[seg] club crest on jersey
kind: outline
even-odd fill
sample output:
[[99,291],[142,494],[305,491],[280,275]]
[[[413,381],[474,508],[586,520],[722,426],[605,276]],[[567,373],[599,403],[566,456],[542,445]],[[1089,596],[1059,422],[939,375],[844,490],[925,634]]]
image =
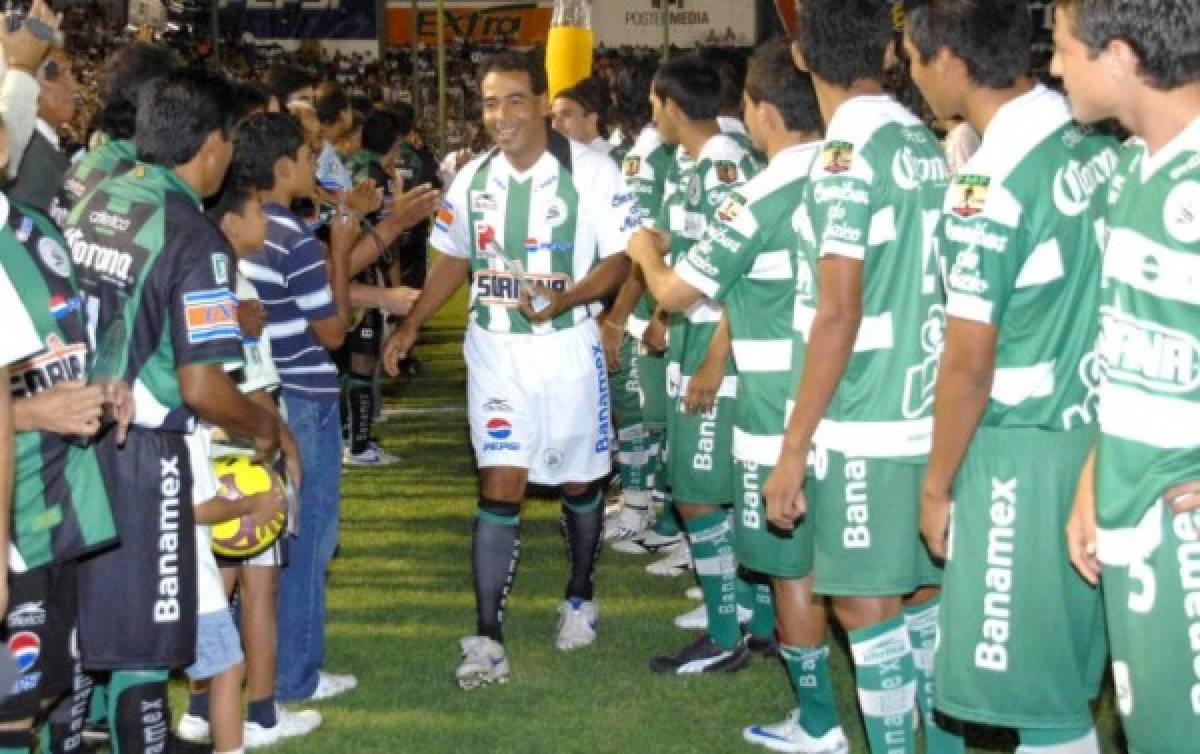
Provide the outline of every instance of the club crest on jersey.
[[49,312],[56,321],[62,320],[74,312],[82,310],[82,303],[79,297],[73,296],[69,298],[56,294],[51,297],[49,301]]
[[723,183],[728,184],[732,184],[737,182],[738,174],[738,169],[736,164],[731,161],[723,160],[717,162],[715,166],[715,173],[718,180]]
[[545,211],[545,220],[548,226],[552,228],[557,228],[563,225],[568,220],[568,209],[565,201],[559,197],[555,197],[547,203]]
[[641,170],[641,158],[638,156],[629,156],[622,163],[623,174],[628,178],[632,178],[638,176]]
[[724,223],[729,224],[735,221],[744,209],[744,206],[737,195],[733,195],[728,197],[724,203],[719,207],[716,213],[717,219]]
[[1163,223],[1170,236],[1179,242],[1189,244],[1200,241],[1200,183],[1191,180],[1181,182],[1173,188],[1163,205]]
[[240,339],[241,334],[236,318],[236,304],[229,289],[214,289],[187,293],[183,297],[184,311],[188,342],[195,344],[231,338]]
[[831,174],[840,174],[849,170],[853,164],[854,150],[854,144],[843,141],[830,141],[823,147],[822,158],[824,171]]
[[981,213],[985,206],[989,190],[990,177],[975,175],[959,175],[950,189],[950,206],[952,211],[960,217],[971,218]]
[[28,241],[32,234],[34,227],[34,222],[32,218],[25,216],[21,219],[20,224],[16,233],[17,240],[23,244]]
[[69,277],[71,272],[71,261],[65,249],[54,239],[47,237],[42,237],[38,243],[38,252],[43,264],[55,274],[64,278]]

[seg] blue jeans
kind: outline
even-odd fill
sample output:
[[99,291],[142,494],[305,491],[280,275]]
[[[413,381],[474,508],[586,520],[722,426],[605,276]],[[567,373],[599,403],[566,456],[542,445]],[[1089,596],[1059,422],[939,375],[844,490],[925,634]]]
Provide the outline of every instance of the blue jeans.
[[316,400],[285,391],[283,397],[288,424],[296,440],[301,456],[303,479],[299,494],[299,536],[288,540],[288,560],[281,572],[278,603],[276,698],[285,701],[307,698],[315,691],[324,656],[326,605],[326,570],[337,547],[340,501],[341,456],[342,452],[340,408],[337,400]]

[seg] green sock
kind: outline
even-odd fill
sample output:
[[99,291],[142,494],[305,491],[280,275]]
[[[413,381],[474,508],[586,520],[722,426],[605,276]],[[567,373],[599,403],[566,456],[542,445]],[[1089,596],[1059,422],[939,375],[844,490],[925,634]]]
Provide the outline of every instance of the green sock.
[[87,717],[88,722],[96,724],[105,722],[108,718],[107,706],[108,690],[108,684],[97,681],[92,687],[91,695]]
[[915,702],[916,670],[913,664],[912,649],[903,616],[898,615],[880,623],[848,633],[855,662],[858,696],[871,751],[875,754],[913,753],[915,749]]
[[657,534],[664,537],[676,536],[681,533],[681,529],[678,514],[675,510],[669,495],[655,491],[652,496],[659,499],[665,498],[662,508],[652,529]]
[[770,585],[765,583],[753,582],[753,612],[749,627],[749,634],[757,639],[770,639],[774,636],[776,625],[776,615],[772,591]]
[[1084,728],[1052,729],[1036,729],[1022,728],[1017,730],[1020,743],[1014,754],[1100,754],[1099,743],[1094,728]]
[[937,720],[934,711],[934,654],[937,637],[937,627],[940,604],[940,597],[922,605],[904,608],[904,618],[912,647],[913,663],[916,670],[918,683],[916,697],[925,729],[927,754],[964,754],[965,744],[961,733],[942,727]]
[[828,663],[830,651],[828,644],[817,647],[781,646],[780,651],[799,706],[799,724],[809,736],[820,738],[840,724]]
[[161,743],[165,751],[171,723],[167,694],[167,682],[169,673],[165,668],[160,670],[114,671],[111,676],[108,697],[108,716],[111,732],[110,754],[122,754],[121,742],[136,742],[132,749],[136,751]]
[[731,530],[726,513],[722,509],[686,522],[697,578],[703,591],[708,619],[708,632],[713,641],[725,650],[733,650],[741,639],[741,631],[737,618],[736,581],[736,565],[733,554]]

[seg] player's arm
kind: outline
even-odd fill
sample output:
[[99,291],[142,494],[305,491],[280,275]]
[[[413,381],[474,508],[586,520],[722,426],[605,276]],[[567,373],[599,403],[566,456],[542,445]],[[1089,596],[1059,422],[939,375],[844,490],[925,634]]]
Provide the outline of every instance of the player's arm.
[[607,366],[610,372],[620,369],[620,351],[626,332],[638,340],[642,339],[648,323],[642,323],[635,334],[630,328],[630,317],[645,290],[645,283],[637,264],[631,264],[628,274],[618,290],[613,303],[604,320],[601,332],[601,341],[604,349]]
[[276,418],[249,400],[237,387],[221,363],[190,363],[178,367],[177,372],[182,396],[185,402],[199,418],[224,430],[231,435],[253,438],[260,461],[270,461],[280,447],[279,430]]
[[934,425],[932,446],[922,491],[921,528],[931,555],[944,558],[952,482],[988,403],[994,375],[997,330],[994,326],[952,316],[948,318],[945,350],[942,356],[934,394]]
[[1088,455],[1080,474],[1073,505],[1066,529],[1069,556],[1074,566],[1084,579],[1093,585],[1098,583],[1101,573],[1101,568],[1097,555],[1094,474],[1096,449],[1094,445]]
[[701,297],[701,291],[680,278],[666,262],[664,256],[671,240],[666,234],[648,229],[641,229],[630,239],[629,254],[641,269],[647,287],[661,308],[667,311],[681,311],[686,309]]
[[523,314],[532,322],[538,323],[548,321],[578,306],[582,306],[604,298],[617,289],[628,276],[630,265],[629,257],[622,252],[606,258],[593,268],[584,278],[561,293],[556,293],[541,284],[533,286],[533,295],[541,295],[552,303],[539,311],[535,311],[528,300],[527,294],[523,294],[520,306]]
[[392,376],[397,376],[400,361],[405,358],[415,342],[421,326],[441,308],[467,280],[470,270],[470,258],[438,254],[424,288],[404,322],[389,338],[385,345],[383,356],[383,363],[387,372]]
[[805,467],[816,429],[826,412],[851,356],[862,316],[861,306],[863,262],[848,257],[829,255],[818,262],[818,289],[820,293],[808,344],[807,356],[796,398],[795,406],[786,428],[780,462],[764,487],[768,502],[768,517],[773,524],[788,531],[806,510],[802,487]]
[[704,413],[711,410],[716,401],[721,385],[724,380],[726,366],[732,354],[732,338],[727,313],[723,313],[720,322],[714,332],[703,362],[692,376],[684,400],[685,412],[692,414]]
[[[353,276],[350,270],[358,232],[350,213],[340,210],[330,223],[330,253],[327,260],[328,268],[327,281],[333,304],[332,311],[323,316],[308,316],[311,330],[316,340],[326,349],[335,350],[342,345],[350,322],[350,303],[349,290],[350,280]],[[295,255],[302,249],[311,252],[314,241],[302,241],[291,253]],[[310,253],[298,263],[315,267],[315,262]],[[310,271],[296,275],[305,275],[305,281],[309,280]],[[298,298],[308,298],[302,293]],[[289,275],[289,287],[293,284]],[[298,287],[303,288],[303,283],[298,283]],[[289,255],[289,262],[293,261]]]

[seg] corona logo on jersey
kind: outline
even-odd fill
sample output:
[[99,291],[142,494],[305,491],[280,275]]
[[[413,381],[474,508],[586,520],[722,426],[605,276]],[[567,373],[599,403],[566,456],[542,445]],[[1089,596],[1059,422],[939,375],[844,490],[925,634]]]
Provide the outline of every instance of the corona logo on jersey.
[[[239,559],[254,557],[273,545],[284,528],[286,517],[281,511],[265,524],[258,524],[248,514],[211,526],[212,548],[215,553],[224,557]],[[275,487],[283,487],[283,482],[276,474],[260,464],[255,463],[245,456],[231,455],[213,460],[213,470],[220,483],[219,496],[233,500],[268,491]]]

